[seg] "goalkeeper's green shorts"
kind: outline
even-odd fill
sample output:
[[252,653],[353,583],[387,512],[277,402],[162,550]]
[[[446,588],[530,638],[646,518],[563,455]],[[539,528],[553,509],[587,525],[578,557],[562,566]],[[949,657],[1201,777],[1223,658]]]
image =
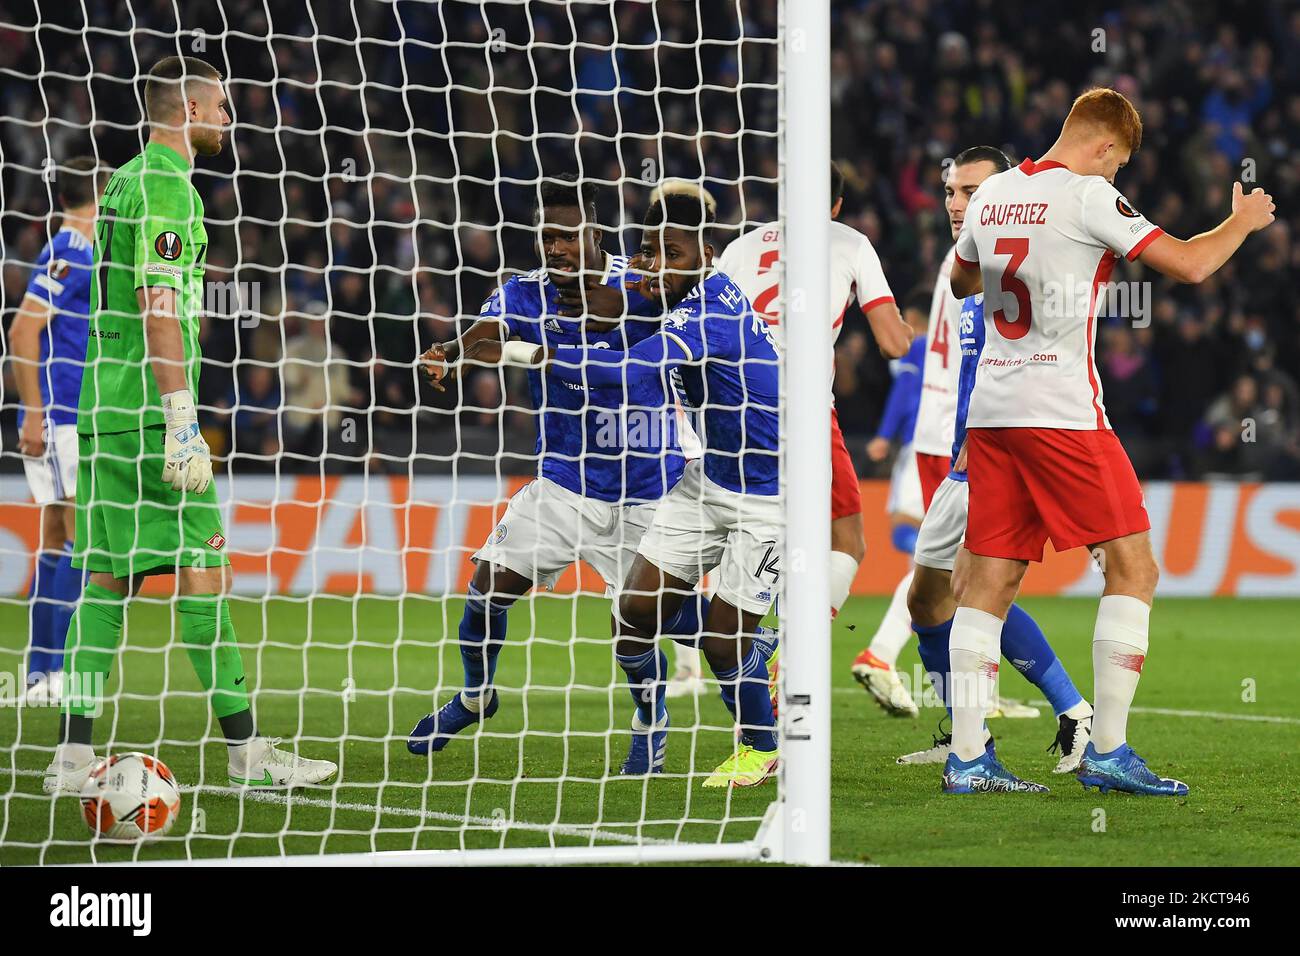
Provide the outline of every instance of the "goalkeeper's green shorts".
[[76,496],[74,566],[92,572],[107,572],[118,578],[175,572],[182,567],[202,568],[228,565],[221,514],[217,501],[215,481],[201,494],[175,491],[161,479],[164,462],[164,428],[160,426],[136,431],[80,435]]

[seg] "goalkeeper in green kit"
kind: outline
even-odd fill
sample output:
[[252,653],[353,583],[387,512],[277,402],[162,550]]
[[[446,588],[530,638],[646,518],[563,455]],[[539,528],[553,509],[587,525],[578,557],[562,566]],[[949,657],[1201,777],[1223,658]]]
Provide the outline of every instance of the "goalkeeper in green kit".
[[209,450],[199,431],[195,401],[200,368],[199,323],[207,242],[202,201],[189,180],[194,156],[218,155],[230,121],[220,72],[197,58],[168,57],[152,67],[144,93],[150,136],[145,151],[115,172],[101,198],[91,296],[89,336],[78,417],[79,457],[74,565],[88,572],[88,582],[70,625],[65,699],[58,748],[43,780],[46,793],[78,792],[99,761],[92,747],[93,723],[121,641],[127,602],[150,574],[177,574],[179,633],[229,747],[229,782],[240,787],[284,787],[321,782],[336,774],[335,763],[302,758],[257,733],[228,605],[229,569]]

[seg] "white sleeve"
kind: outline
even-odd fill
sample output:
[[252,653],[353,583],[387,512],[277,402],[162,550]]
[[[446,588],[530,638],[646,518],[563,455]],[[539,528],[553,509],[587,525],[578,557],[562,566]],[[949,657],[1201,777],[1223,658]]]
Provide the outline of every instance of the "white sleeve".
[[1140,213],[1109,183],[1100,177],[1094,177],[1083,187],[1081,221],[1084,233],[1099,244],[1109,249],[1117,255],[1126,257],[1132,262],[1147,245],[1164,231],[1151,223]]
[[860,240],[854,270],[854,280],[857,300],[861,309],[865,312],[881,304],[894,301],[894,297],[885,276],[878,256],[868,239],[864,236]]

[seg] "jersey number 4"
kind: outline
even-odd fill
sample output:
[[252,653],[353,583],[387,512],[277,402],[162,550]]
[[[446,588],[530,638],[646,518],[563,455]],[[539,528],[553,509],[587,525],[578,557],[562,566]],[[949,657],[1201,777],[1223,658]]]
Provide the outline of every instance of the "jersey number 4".
[[929,351],[936,353],[940,356],[943,368],[947,370],[949,362],[949,344],[950,338],[948,324],[944,316],[940,315],[937,329],[929,345]]
[[1028,333],[1032,320],[1031,296],[1025,283],[1016,277],[1016,273],[1029,254],[1029,238],[998,238],[994,247],[994,255],[1006,255],[1010,257],[1001,279],[1001,291],[1015,295],[1018,314],[1016,320],[1008,320],[1003,309],[994,311],[994,323],[998,331],[1005,339],[1012,340],[1020,339]]

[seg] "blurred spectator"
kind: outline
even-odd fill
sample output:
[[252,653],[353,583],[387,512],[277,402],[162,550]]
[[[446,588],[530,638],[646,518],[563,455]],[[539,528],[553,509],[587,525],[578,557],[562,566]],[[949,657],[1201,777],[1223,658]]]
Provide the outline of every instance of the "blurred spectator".
[[[84,151],[119,166],[142,148],[134,70],[176,52],[175,31],[205,31],[204,57],[226,73],[236,125],[223,155],[199,161],[193,177],[206,208],[208,280],[257,291],[259,304],[217,308],[203,320],[200,401],[207,434],[240,428],[222,415],[253,364],[283,365],[285,469],[396,468],[416,440],[437,450],[416,461],[446,470],[458,449],[472,447],[491,465],[528,473],[533,460],[506,451],[530,446],[535,422],[522,375],[477,373],[439,393],[418,381],[413,366],[420,351],[468,326],[495,285],[539,262],[532,216],[540,176],[575,170],[605,187],[599,212],[610,252],[629,251],[649,186],[665,175],[702,179],[718,199],[720,247],[740,228],[777,217],[777,4],[771,2],[622,4],[316,4],[311,8],[252,0],[179,0],[173,3],[68,5],[59,15],[7,9],[0,119],[0,323],[7,329],[47,232],[51,195],[41,165]],[[1143,477],[1196,477],[1206,471],[1296,477],[1299,460],[1300,253],[1291,240],[1300,221],[1300,10],[1282,0],[1240,3],[1173,0],[1121,5],[1095,0],[1061,6],[938,0],[842,0],[832,5],[832,149],[847,174],[843,221],[869,235],[896,295],[932,284],[949,243],[939,180],[945,159],[978,142],[1035,158],[1052,143],[1074,95],[1092,85],[1113,85],[1134,98],[1145,119],[1144,142],[1116,183],[1137,208],[1180,238],[1211,228],[1226,214],[1233,178],[1266,186],[1277,199],[1279,219],[1214,279],[1197,287],[1181,287],[1125,262],[1112,279],[1147,283],[1150,326],[1103,311],[1097,353],[1109,413]],[[891,380],[858,309],[850,305],[836,356],[836,397],[842,425],[867,475],[863,444],[875,430]],[[1245,373],[1256,380],[1261,440],[1253,450],[1209,425],[1210,405]],[[7,367],[0,388],[0,444],[11,449],[17,394]],[[297,316],[305,302],[321,302],[321,320]]]

